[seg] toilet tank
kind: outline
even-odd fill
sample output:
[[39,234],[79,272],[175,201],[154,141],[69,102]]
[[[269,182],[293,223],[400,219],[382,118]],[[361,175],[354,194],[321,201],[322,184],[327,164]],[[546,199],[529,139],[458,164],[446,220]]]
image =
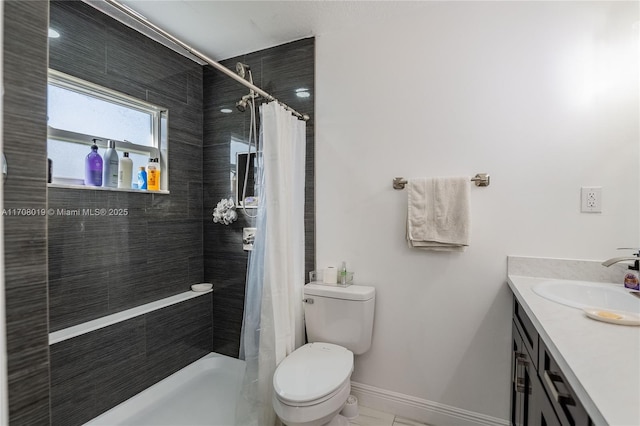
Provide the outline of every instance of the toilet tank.
[[304,306],[306,333],[308,341],[332,343],[342,346],[350,350],[355,354],[361,354],[367,351],[371,345],[375,299],[375,287],[354,285],[343,287],[311,283],[304,286],[305,301]]

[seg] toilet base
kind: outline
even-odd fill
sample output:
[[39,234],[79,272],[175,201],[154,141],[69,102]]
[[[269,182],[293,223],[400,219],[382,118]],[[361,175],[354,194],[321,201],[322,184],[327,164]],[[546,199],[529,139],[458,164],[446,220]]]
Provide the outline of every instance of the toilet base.
[[338,415],[334,417],[331,421],[327,423],[323,426],[349,426],[349,422],[347,418],[339,414]]

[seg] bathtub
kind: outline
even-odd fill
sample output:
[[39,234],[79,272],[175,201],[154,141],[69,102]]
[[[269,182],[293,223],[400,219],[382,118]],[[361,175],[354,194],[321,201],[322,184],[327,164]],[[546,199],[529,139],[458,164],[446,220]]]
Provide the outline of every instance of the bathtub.
[[228,426],[234,424],[236,400],[239,394],[245,369],[244,361],[215,353],[211,353],[90,421],[84,425],[101,426],[127,425],[132,426],[194,426],[198,425],[219,426]]

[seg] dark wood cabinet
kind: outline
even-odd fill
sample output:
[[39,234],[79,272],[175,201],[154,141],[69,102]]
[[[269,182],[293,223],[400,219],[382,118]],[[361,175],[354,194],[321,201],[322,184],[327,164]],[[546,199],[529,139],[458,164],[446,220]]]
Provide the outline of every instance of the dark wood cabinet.
[[511,397],[511,425],[519,426],[588,426],[592,423],[582,404],[578,400],[559,367],[551,355],[543,341],[539,337],[537,330],[516,299],[514,299],[512,334]]
[[529,351],[525,347],[523,339],[515,324],[512,326],[512,368],[511,375],[512,379],[511,396],[511,424],[515,426],[525,426],[531,424],[532,412],[532,377],[536,375]]

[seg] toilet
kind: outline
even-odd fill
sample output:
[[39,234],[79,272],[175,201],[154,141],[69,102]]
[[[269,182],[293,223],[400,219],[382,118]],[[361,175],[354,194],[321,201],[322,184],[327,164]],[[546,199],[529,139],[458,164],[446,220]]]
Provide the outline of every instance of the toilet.
[[338,414],[343,408],[350,394],[350,378],[353,371],[354,356],[366,352],[371,345],[375,298],[375,287],[353,285],[346,287],[310,283],[304,286],[304,302],[305,324],[309,343],[297,349],[282,361],[275,371],[273,379],[273,407],[280,420],[287,426],[329,426],[347,425],[347,420]]

